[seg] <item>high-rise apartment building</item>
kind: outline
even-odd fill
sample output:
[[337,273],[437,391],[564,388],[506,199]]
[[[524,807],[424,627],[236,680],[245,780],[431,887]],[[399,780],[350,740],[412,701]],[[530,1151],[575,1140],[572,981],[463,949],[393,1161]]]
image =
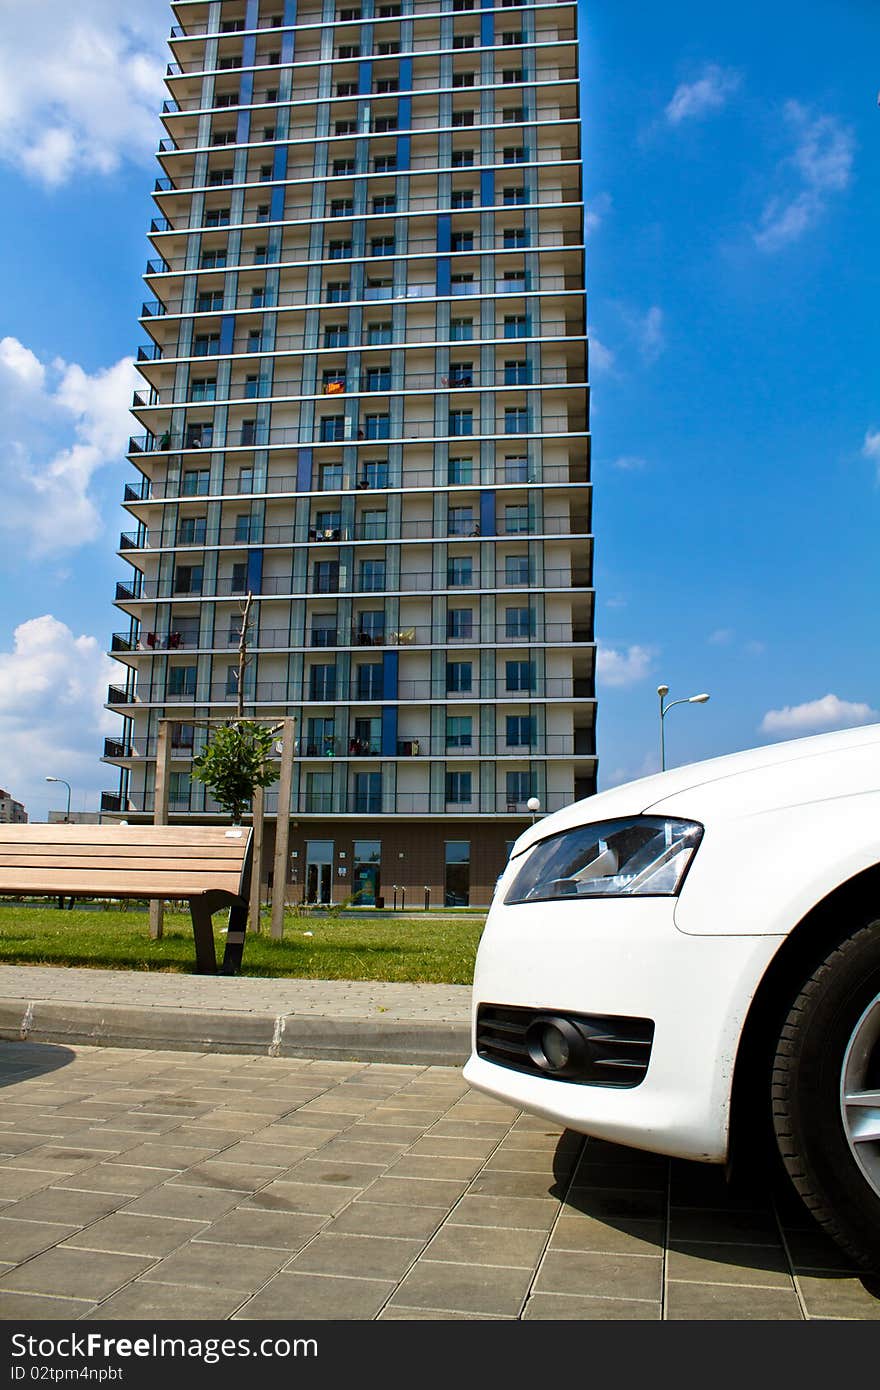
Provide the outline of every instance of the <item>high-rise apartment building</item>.
[[[298,740],[291,805],[291,879],[310,901],[370,900],[406,886],[410,904],[430,888],[432,905],[485,902],[536,797],[543,813],[595,790],[595,699],[583,227],[576,4],[466,1],[176,0],[157,182],[139,367],[145,382],[133,405],[141,430],[129,450],[140,477],[124,491],[133,526],[120,543],[133,572],[117,584],[116,603],[125,620],[111,645],[126,674],[108,697],[125,722],[104,757],[120,768],[119,795],[104,796],[105,808],[151,816],[158,718],[234,714],[244,596],[253,594],[244,699],[249,717],[295,716]],[[174,727],[170,813],[202,820],[217,811],[188,768],[207,731],[196,724]]]

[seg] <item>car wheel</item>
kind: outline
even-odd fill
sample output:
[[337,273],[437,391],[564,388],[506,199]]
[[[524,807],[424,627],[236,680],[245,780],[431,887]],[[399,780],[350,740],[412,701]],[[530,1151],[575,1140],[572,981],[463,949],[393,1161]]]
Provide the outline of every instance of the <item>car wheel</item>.
[[778,1146],[787,1171],[807,1207],[828,1232],[861,1266],[880,1269],[880,920],[861,927],[832,950],[803,984],[791,1006],[779,1036],[772,1072],[772,1115]]

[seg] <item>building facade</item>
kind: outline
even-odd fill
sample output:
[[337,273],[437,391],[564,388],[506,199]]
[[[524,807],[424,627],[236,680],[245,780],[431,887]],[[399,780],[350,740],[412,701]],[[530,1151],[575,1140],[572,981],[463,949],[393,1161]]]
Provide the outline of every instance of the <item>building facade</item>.
[[28,823],[28,815],[23,804],[13,798],[10,792],[0,788],[0,824]]
[[[111,644],[123,671],[108,700],[125,722],[104,757],[120,769],[119,791],[104,796],[104,810],[151,816],[158,718],[174,717],[170,814],[204,820],[217,812],[188,767],[208,731],[197,721],[236,710],[239,637],[246,594],[252,594],[244,700],[249,718],[296,717],[297,744],[291,807],[291,880],[309,901],[390,899],[394,888],[449,905],[485,902],[536,797],[547,812],[595,790],[595,703],[587,368],[576,4],[462,0],[365,0],[351,8],[323,0],[177,0],[164,107],[144,328],[130,457],[138,472],[123,498],[133,523],[120,545],[131,571],[115,588],[122,623]],[[277,815],[277,794],[267,793],[268,818]]]

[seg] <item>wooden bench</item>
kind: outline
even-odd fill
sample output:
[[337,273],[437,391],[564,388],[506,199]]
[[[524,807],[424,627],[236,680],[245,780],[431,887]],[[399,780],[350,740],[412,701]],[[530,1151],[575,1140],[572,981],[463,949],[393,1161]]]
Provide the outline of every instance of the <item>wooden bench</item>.
[[188,900],[193,924],[197,973],[217,973],[212,914],[225,907],[231,908],[221,973],[234,975],[240,968],[246,932],[252,851],[251,829],[197,826],[18,824],[0,826],[0,895],[172,900]]

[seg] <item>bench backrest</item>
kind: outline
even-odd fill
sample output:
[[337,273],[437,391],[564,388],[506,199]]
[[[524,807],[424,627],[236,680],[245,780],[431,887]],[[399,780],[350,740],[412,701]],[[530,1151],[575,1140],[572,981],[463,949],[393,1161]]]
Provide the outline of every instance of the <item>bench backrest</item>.
[[250,868],[251,829],[242,827],[120,825],[18,824],[0,826],[0,894],[69,895],[159,899],[189,898],[207,893],[226,893],[242,899],[247,897]]

